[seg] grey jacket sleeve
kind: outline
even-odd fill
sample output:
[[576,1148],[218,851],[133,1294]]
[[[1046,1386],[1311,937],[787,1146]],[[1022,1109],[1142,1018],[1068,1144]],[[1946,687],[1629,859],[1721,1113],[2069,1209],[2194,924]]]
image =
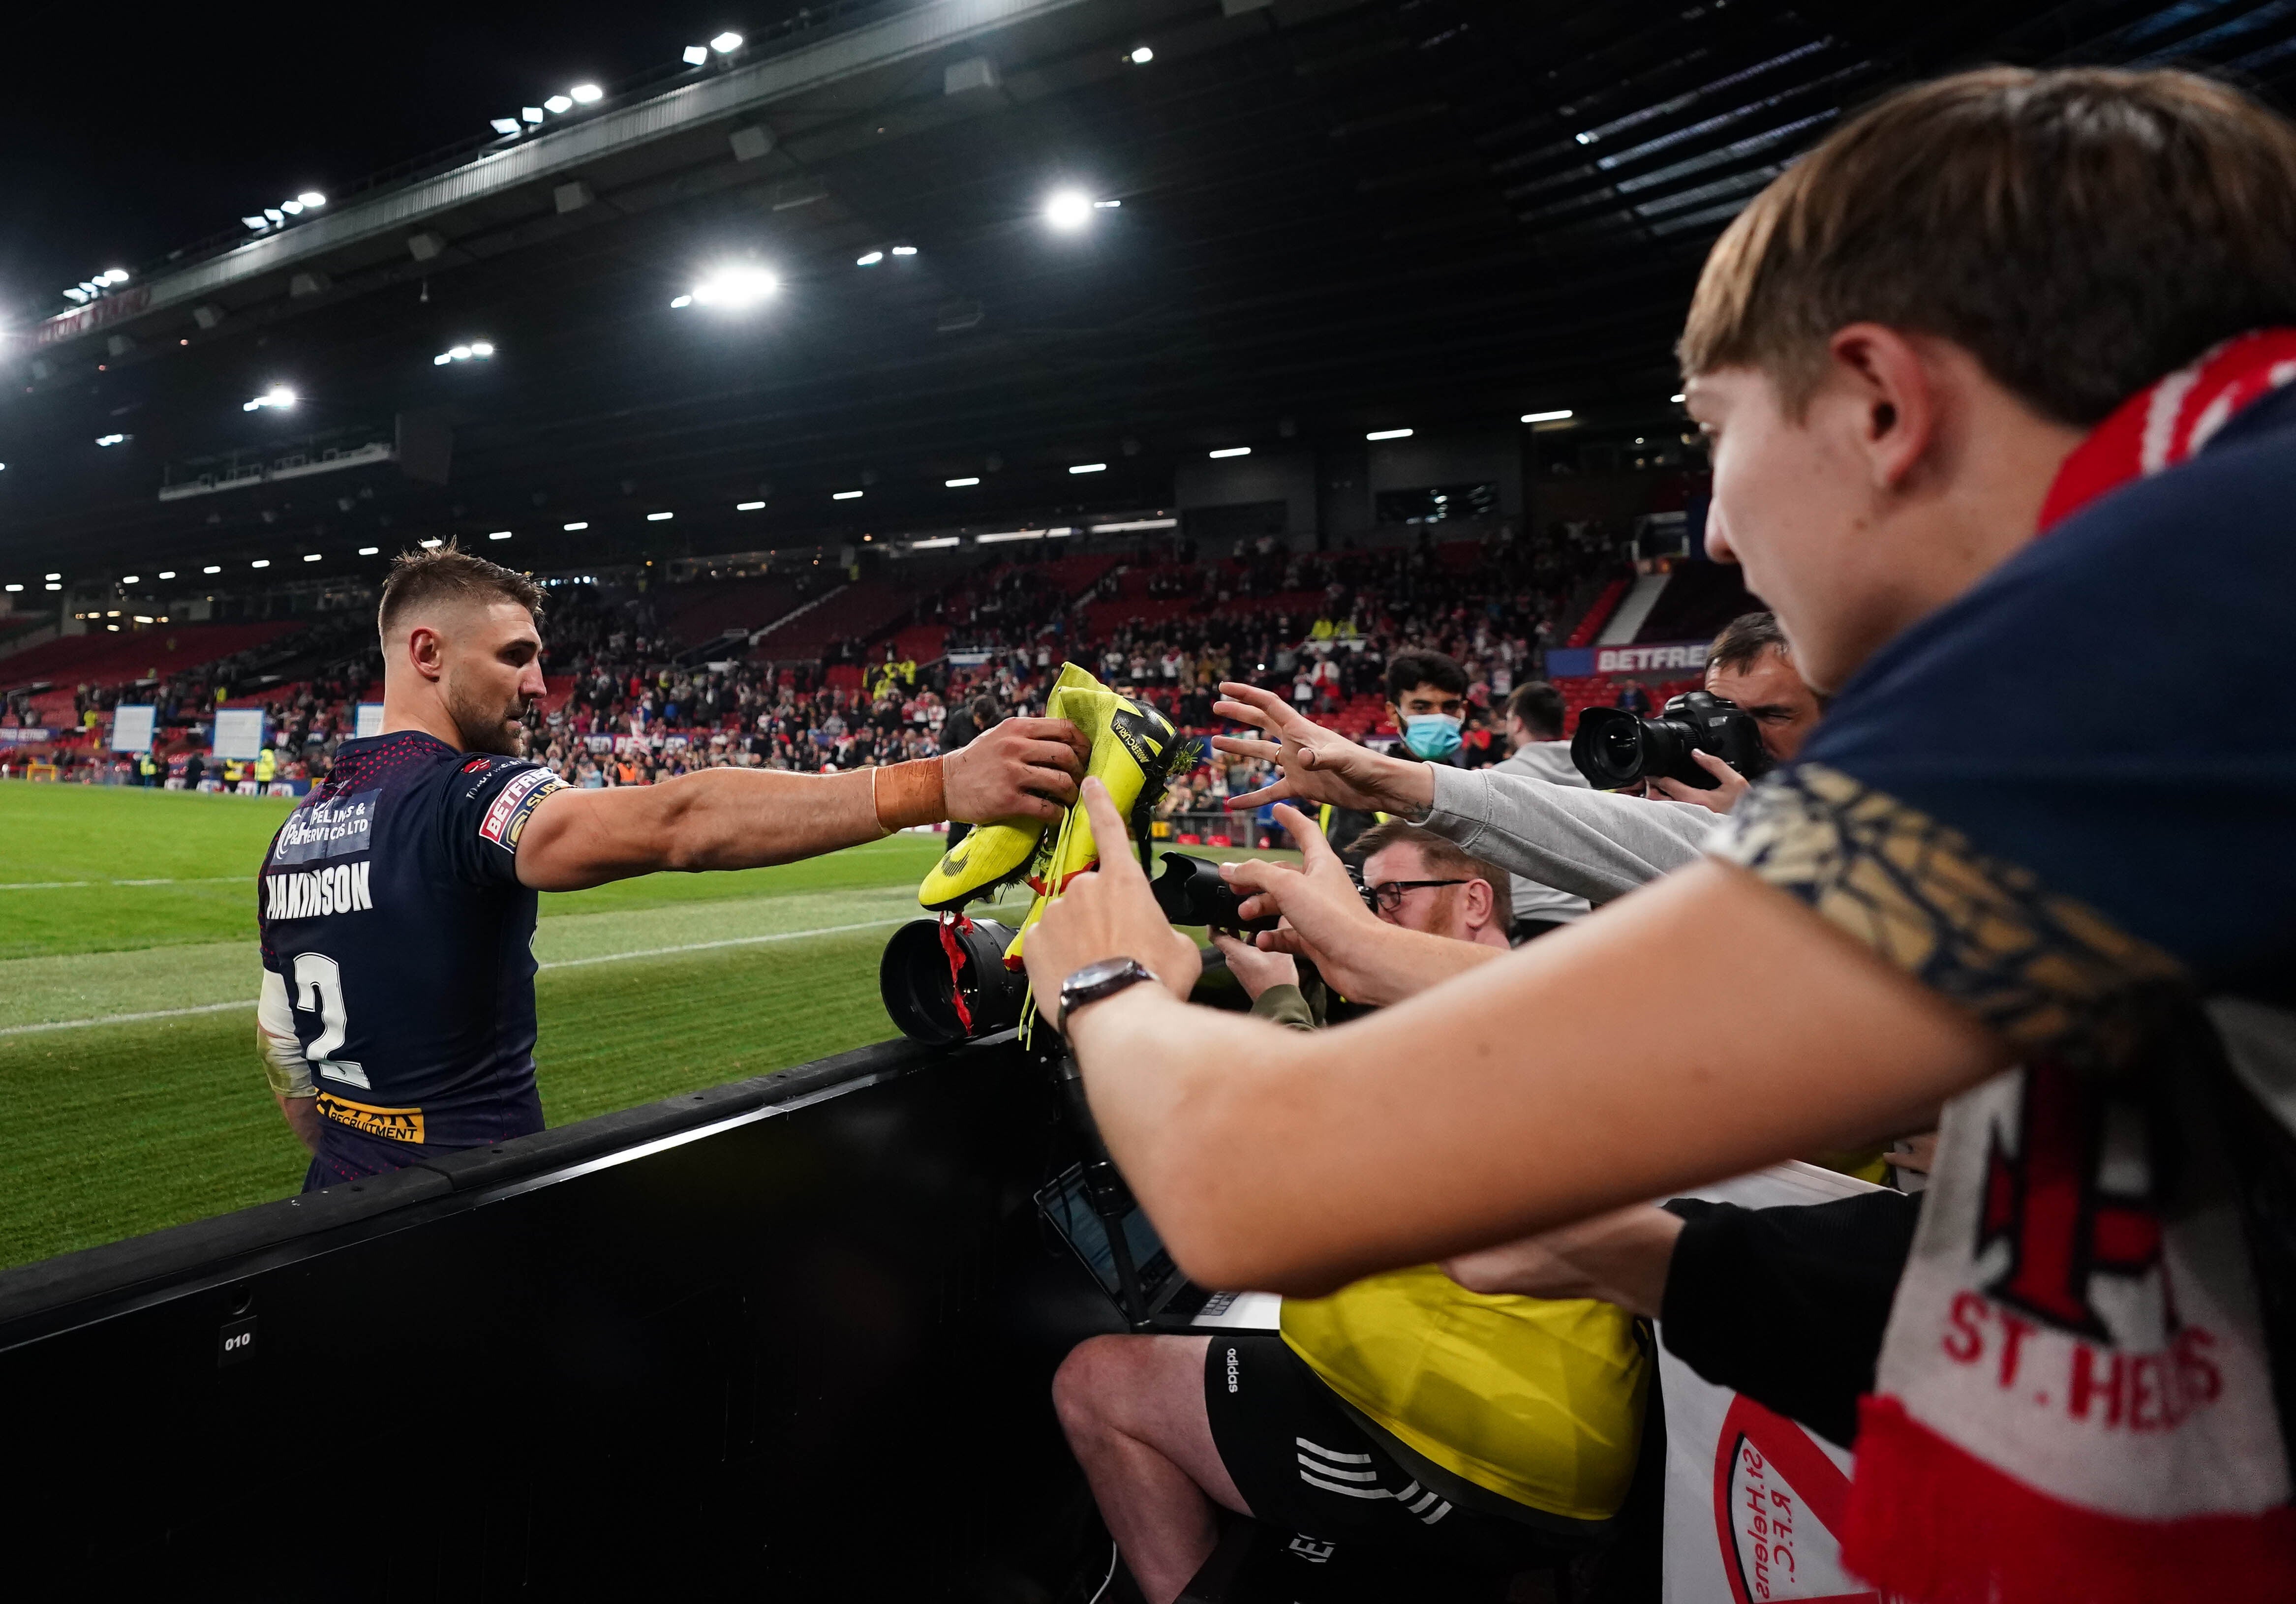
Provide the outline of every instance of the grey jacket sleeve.
[[1426,818],[1415,822],[1496,864],[1538,883],[1582,896],[1596,906],[1697,859],[1721,818],[1695,804],[1640,798],[1560,785],[1491,768],[1470,771],[1434,764],[1434,802]]

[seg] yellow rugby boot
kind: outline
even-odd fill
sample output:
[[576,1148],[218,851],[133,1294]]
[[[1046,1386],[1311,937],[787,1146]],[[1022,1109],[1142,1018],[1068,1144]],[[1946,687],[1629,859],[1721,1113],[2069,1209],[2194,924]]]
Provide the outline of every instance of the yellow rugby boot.
[[[978,826],[944,855],[921,884],[918,897],[921,905],[932,911],[952,911],[970,901],[987,896],[1026,874],[1033,881],[1032,864],[1045,855],[1045,841],[1051,822],[1017,816]],[[1097,683],[1075,664],[1067,665],[1046,698],[1046,718],[1075,717],[1066,706],[1067,696],[1074,688],[1100,689]],[[1093,731],[1078,723],[1089,738]]]
[[977,826],[944,855],[921,883],[917,899],[924,908],[938,912],[956,910],[970,901],[992,895],[1006,883],[1022,877],[1037,856],[1051,823],[1047,821],[1017,816]]
[[[1070,718],[1092,742],[1086,776],[1101,779],[1119,814],[1126,817],[1135,836],[1144,839],[1152,809],[1185,746],[1168,718],[1152,706],[1128,699],[1105,688],[1073,662],[1067,666],[1047,701],[1047,716]],[[1020,966],[1026,933],[1073,879],[1097,865],[1100,847],[1081,803],[1071,807],[1029,879],[1038,895],[1004,957],[1008,969]],[[1129,843],[1119,841],[1112,849],[1129,850]]]

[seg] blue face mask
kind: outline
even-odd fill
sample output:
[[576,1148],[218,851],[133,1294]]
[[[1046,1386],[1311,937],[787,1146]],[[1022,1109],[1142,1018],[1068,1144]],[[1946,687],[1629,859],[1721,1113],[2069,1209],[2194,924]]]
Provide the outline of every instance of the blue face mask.
[[1462,721],[1459,717],[1438,714],[1407,716],[1404,724],[1404,741],[1412,752],[1424,759],[1439,760],[1451,757],[1460,749]]

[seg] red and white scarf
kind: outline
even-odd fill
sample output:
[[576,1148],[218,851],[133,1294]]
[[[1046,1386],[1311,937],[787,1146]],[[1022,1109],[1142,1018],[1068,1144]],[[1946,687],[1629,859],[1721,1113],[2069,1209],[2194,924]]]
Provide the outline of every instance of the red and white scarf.
[[[1842,1545],[1847,1567],[1898,1598],[1934,1604],[2138,1604],[2185,1599],[2226,1604],[2296,1600],[2296,1515],[2251,1265],[2214,1101],[2193,1074],[2139,1080],[2148,1099],[2058,1063],[2008,1071],[1949,1103],[1915,1248],[1894,1301],[1874,1395],[1866,1399]],[[2229,341],[2126,402],[2067,458],[2043,505],[2042,531],[2120,486],[2185,462],[2243,408],[2296,378],[2296,330],[2262,330]],[[2172,1198],[2152,1163],[2169,1150],[2181,1158]]]

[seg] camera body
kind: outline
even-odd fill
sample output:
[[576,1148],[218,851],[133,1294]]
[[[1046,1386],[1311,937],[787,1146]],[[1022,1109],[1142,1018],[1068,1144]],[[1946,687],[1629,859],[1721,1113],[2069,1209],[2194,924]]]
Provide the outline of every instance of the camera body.
[[1572,762],[1595,789],[1614,790],[1652,776],[1668,778],[1698,790],[1715,790],[1719,782],[1690,756],[1699,750],[1720,759],[1751,781],[1774,766],[1754,719],[1734,703],[1702,690],[1670,698],[1656,718],[1644,719],[1617,708],[1590,708],[1581,712],[1571,741]]
[[1253,932],[1275,929],[1278,921],[1273,917],[1247,921],[1240,917],[1240,898],[1220,876],[1217,863],[1168,850],[1161,854],[1161,867],[1151,888],[1159,907],[1169,922],[1181,926],[1202,926],[1219,930]]

